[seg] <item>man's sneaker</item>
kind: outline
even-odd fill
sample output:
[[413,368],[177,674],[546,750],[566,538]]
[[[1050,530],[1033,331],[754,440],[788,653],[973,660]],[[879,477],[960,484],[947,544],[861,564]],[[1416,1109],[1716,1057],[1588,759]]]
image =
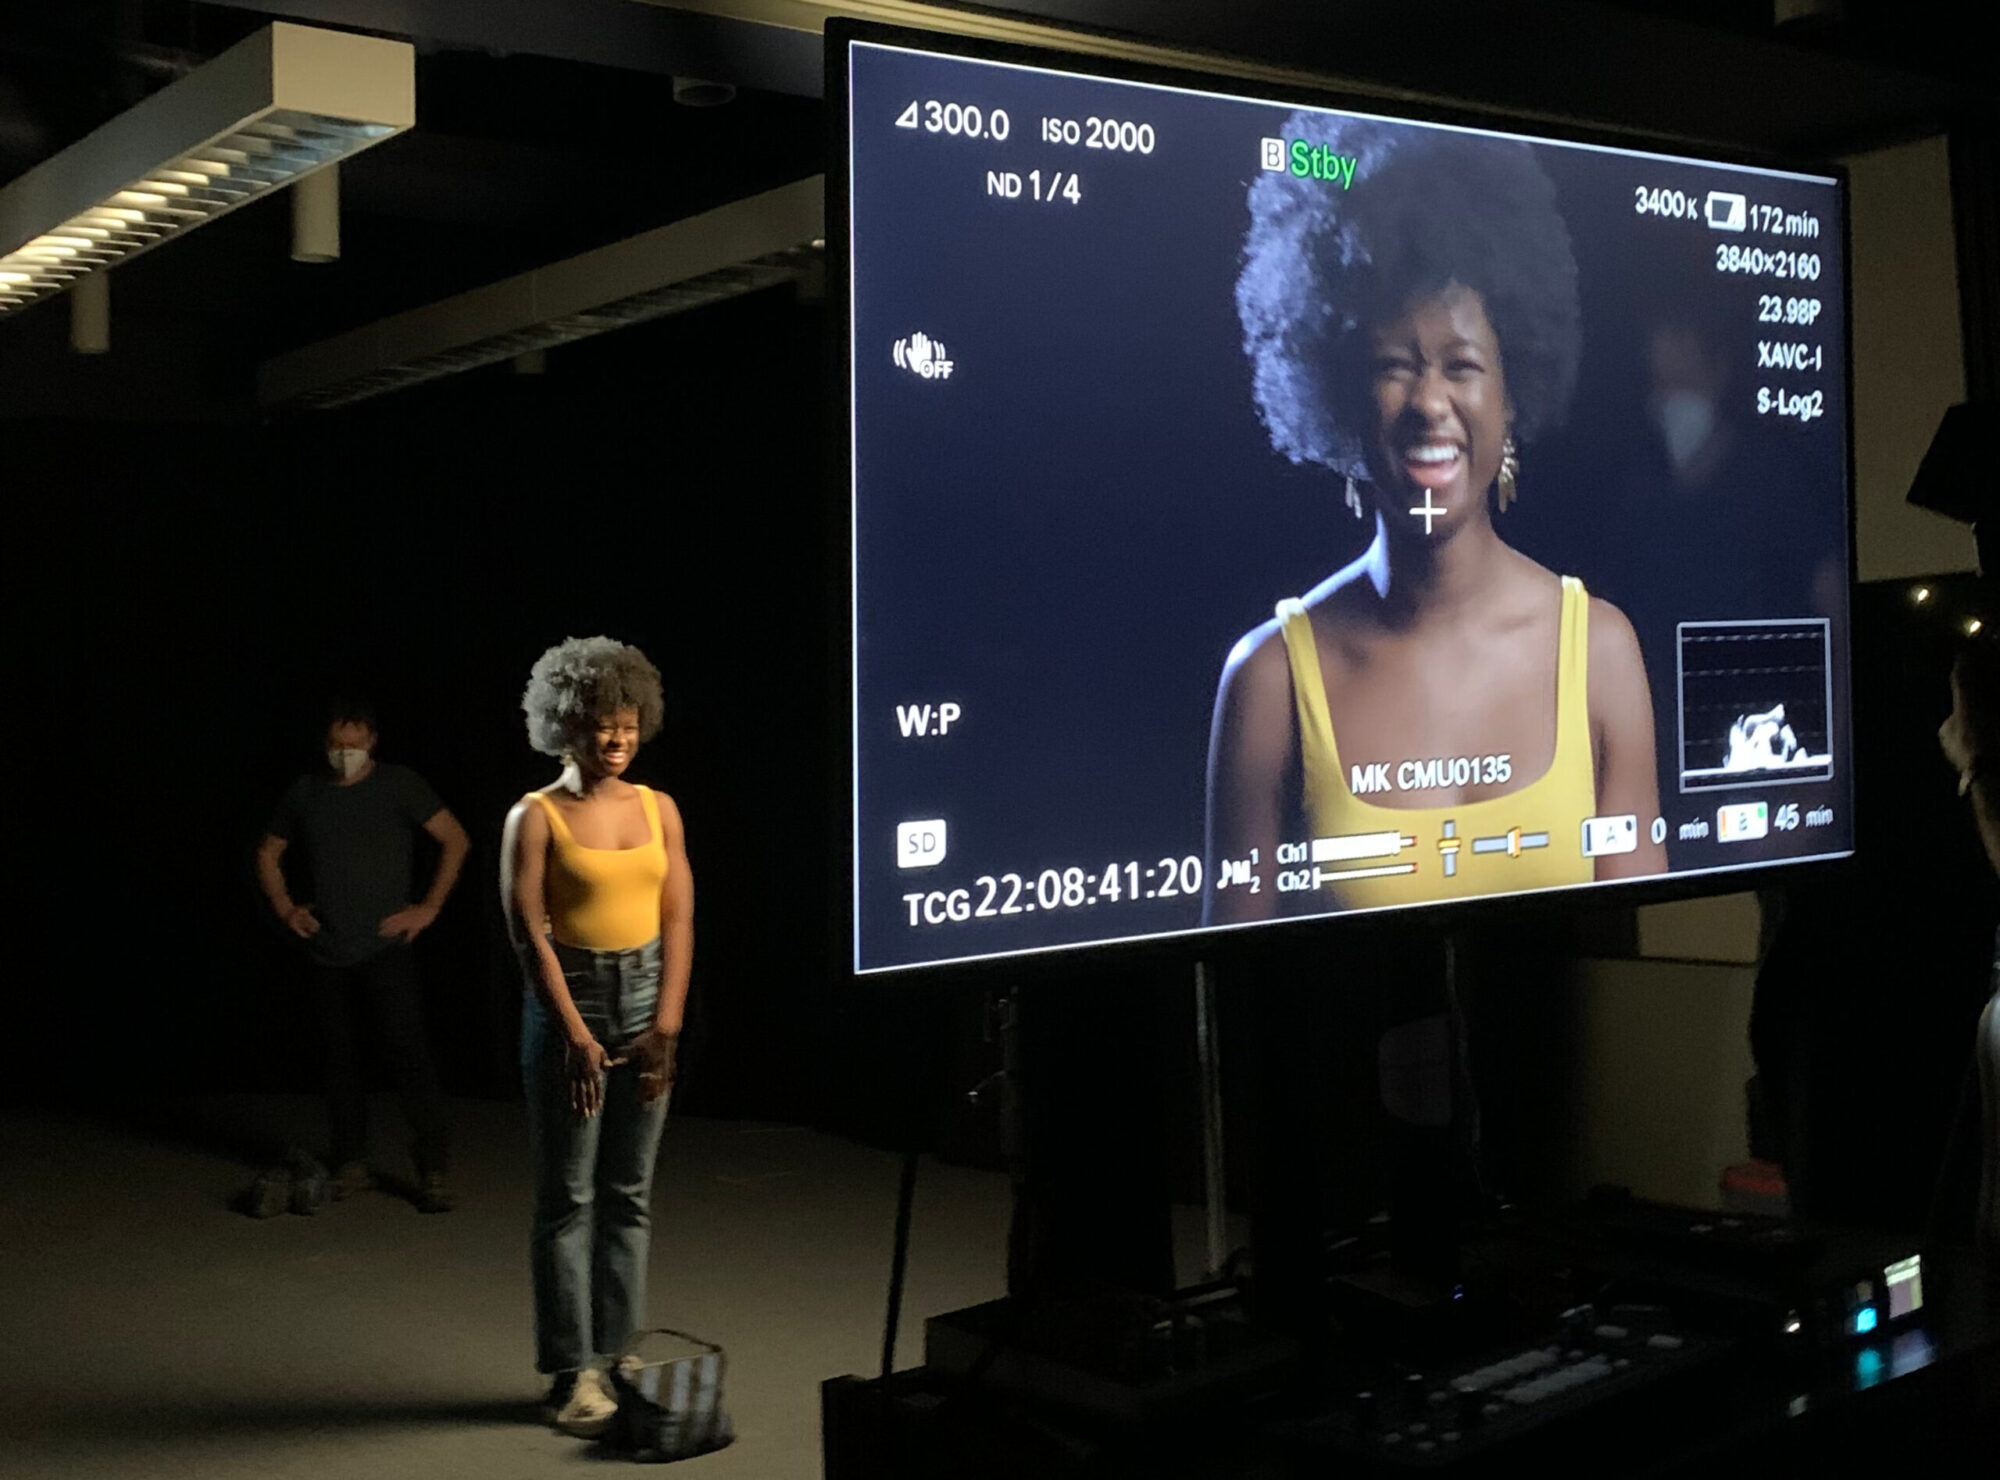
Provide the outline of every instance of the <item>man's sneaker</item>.
[[364,1161],[355,1160],[343,1164],[334,1175],[329,1189],[333,1201],[339,1201],[356,1194],[372,1190],[377,1186],[377,1181],[372,1171]]
[[592,1439],[601,1437],[617,1413],[617,1401],[602,1373],[595,1369],[585,1369],[577,1374],[568,1396],[555,1416],[554,1425],[559,1431],[574,1437]]
[[422,1176],[415,1200],[419,1212],[430,1214],[451,1212],[456,1206],[455,1198],[450,1191],[445,1174],[438,1171],[431,1171]]
[[284,1167],[275,1167],[262,1172],[249,1187],[245,1200],[245,1211],[249,1216],[259,1219],[272,1218],[284,1212],[290,1200],[291,1180],[289,1172]]
[[294,1214],[313,1215],[327,1202],[329,1195],[329,1180],[325,1167],[307,1153],[295,1151],[288,1156],[287,1163],[291,1171],[290,1209]]

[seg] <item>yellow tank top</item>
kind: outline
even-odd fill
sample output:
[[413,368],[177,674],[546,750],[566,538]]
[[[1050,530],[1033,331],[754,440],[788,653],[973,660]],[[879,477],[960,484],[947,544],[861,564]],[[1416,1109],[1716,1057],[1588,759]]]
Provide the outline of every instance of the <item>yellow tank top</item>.
[[669,865],[656,799],[650,789],[640,785],[639,792],[651,833],[648,843],[628,849],[593,849],[577,844],[560,811],[544,793],[530,793],[549,815],[551,842],[544,888],[551,932],[557,941],[576,947],[599,950],[628,950],[643,946],[661,933],[661,893]]
[[[1284,600],[1276,608],[1290,664],[1300,735],[1305,810],[1314,832],[1311,864],[1318,888],[1331,894],[1342,908],[1370,908],[1587,882],[1594,878],[1594,862],[1582,853],[1582,823],[1596,811],[1596,795],[1587,692],[1588,598],[1579,579],[1564,576],[1562,590],[1556,688],[1556,745],[1546,773],[1505,796],[1440,808],[1390,808],[1363,800],[1353,792],[1335,740],[1310,617],[1300,600]],[[1400,760],[1387,767],[1392,786]]]

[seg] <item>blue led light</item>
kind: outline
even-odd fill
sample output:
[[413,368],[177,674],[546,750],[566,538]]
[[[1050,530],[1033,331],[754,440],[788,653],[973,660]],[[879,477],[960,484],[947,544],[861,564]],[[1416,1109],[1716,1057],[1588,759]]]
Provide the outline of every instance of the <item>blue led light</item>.
[[1876,1308],[1872,1306],[1863,1306],[1854,1315],[1854,1334],[1859,1335],[1867,1334],[1875,1329],[1878,1323],[1878,1316]]
[[1886,1364],[1881,1353],[1870,1345],[1855,1353],[1854,1380],[1856,1390],[1864,1390],[1877,1384],[1884,1376]]

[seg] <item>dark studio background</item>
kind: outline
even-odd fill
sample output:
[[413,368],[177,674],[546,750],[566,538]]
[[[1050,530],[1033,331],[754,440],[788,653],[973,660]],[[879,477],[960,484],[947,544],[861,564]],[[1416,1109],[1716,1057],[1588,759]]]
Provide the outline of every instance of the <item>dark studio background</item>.
[[[41,781],[24,795],[44,846],[25,853],[35,951],[59,980],[74,945],[118,956],[37,998],[74,1032],[98,1038],[73,1012],[79,993],[117,1006],[88,1057],[111,1081],[183,1088],[299,1088],[312,1072],[291,998],[293,953],[253,883],[250,854],[285,783],[319,764],[326,695],[366,692],[381,708],[381,757],[413,765],[430,779],[473,837],[463,881],[420,947],[448,1078],[461,1093],[504,1093],[512,1080],[518,984],[502,932],[495,885],[499,826],[510,803],[552,772],[525,744],[518,699],[534,656],[561,636],[612,633],[653,654],[667,677],[667,729],[641,755],[639,774],[679,798],[702,891],[689,1100],[713,1113],[801,1114],[802,1055],[826,986],[820,938],[798,925],[824,910],[820,831],[829,678],[821,644],[818,313],[776,293],[571,351],[550,376],[473,375],[343,413],[218,432],[230,451],[182,474],[161,466],[165,430],[17,422],[9,437],[18,485],[61,486],[87,448],[88,494],[28,501],[15,542],[18,658],[32,664],[47,735],[20,738]],[[74,763],[102,745],[122,760],[82,788]],[[66,1052],[29,1065],[73,1084]]]
[[[485,369],[333,414],[263,416],[251,402],[250,370],[267,355],[822,169],[825,118],[777,53],[735,52],[744,88],[730,108],[701,114],[666,104],[671,55],[607,49],[542,17],[547,55],[503,27],[537,8],[511,0],[488,7],[492,35],[434,34],[420,50],[418,128],[346,169],[345,259],[330,269],[289,264],[281,204],[256,205],[118,272],[111,356],[69,357],[60,303],[0,323],[0,457],[9,514],[0,563],[7,590],[14,1004],[0,1098],[165,1118],[168,1098],[223,1090],[312,1091],[318,1059],[294,994],[294,954],[255,887],[250,854],[285,783],[320,761],[326,695],[366,691],[382,712],[382,756],[422,771],[473,836],[464,879],[419,951],[448,1087],[463,1096],[514,1096],[519,989],[495,897],[495,850],[505,809],[550,771],[526,746],[517,701],[533,657],[560,637],[604,632],[644,647],[666,674],[667,727],[637,768],[681,803],[699,888],[697,961],[679,1110],[807,1123],[892,1145],[937,1135],[954,1156],[993,1161],[993,1130],[960,1095],[998,1061],[983,1031],[983,988],[1064,976],[1026,972],[930,991],[913,982],[848,983],[830,930],[838,700],[830,623],[826,309],[784,289],[552,351],[545,376]],[[1441,7],[1412,48],[1406,7],[1358,9],[1339,35],[1287,8],[1102,7],[1095,22],[1520,103],[1539,86],[1547,105],[1662,129],[1710,118],[1709,132],[1806,152],[1915,138],[1937,120],[1967,50],[1847,89],[1848,52],[1806,52],[1791,73],[1736,47],[1747,8],[1676,35],[1698,56],[1738,58],[1704,87],[1663,94],[1631,48],[1601,65],[1548,68],[1547,23],[1441,39],[1482,7]],[[235,5],[92,3],[0,18],[0,180],[14,175],[271,16]],[[1496,1073],[1488,1132],[1515,1186],[1549,1175],[1556,971],[1571,942],[1531,920],[1469,946],[1468,979],[1490,1004],[1482,1042]],[[1146,1114],[1166,1119],[1169,1170],[1183,1196],[1195,1192],[1191,1027],[1180,963],[1133,966],[1132,1013],[1109,1053]],[[1326,991],[1307,1009],[1314,1042],[1290,1066],[1356,1103],[1314,1111],[1331,1128],[1365,1112],[1374,1035],[1398,1004]],[[1259,1064],[1244,1041],[1249,1014],[1224,1012],[1232,1136],[1251,1113]],[[1926,1136],[1936,1128],[1932,1040],[1917,1029],[1897,1072]],[[1227,962],[1223,980],[1324,981],[1323,959],[1281,950]],[[1850,1064],[1864,1066],[1880,1000],[1858,992],[1837,1030]],[[1928,710],[1882,742],[1924,778],[1937,719]],[[1522,505],[1524,528],[1559,519],[1554,502]],[[1935,826],[1962,828],[1963,815],[1933,796]],[[1378,1149],[1353,1146],[1354,1163],[1380,1178]],[[575,17],[646,8],[597,3]],[[413,25],[443,11],[410,3]]]
[[[295,950],[255,886],[252,853],[287,782],[321,765],[327,696],[369,694],[381,712],[380,758],[414,766],[472,835],[465,871],[438,921],[417,944],[435,1049],[450,1092],[485,1097],[517,1096],[520,983],[497,903],[497,849],[506,809],[554,772],[527,744],[518,700],[534,657],[560,637],[608,632],[653,655],[665,676],[666,724],[633,773],[677,797],[697,882],[697,946],[678,1112],[799,1122],[891,1145],[943,1136],[958,1157],[992,1162],[997,1132],[960,1094],[998,1065],[979,990],[836,978],[829,857],[838,764],[828,734],[837,703],[827,611],[823,306],[782,289],[556,351],[544,376],[488,369],[347,410],[204,432],[231,449],[196,472],[162,471],[163,427],[51,420],[12,423],[10,461],[23,485],[53,490],[21,501],[7,555],[19,680],[43,720],[12,734],[24,841],[15,850],[24,934],[23,1059],[4,1096],[175,1124],[174,1099],[222,1091],[315,1092],[320,1056]],[[61,495],[84,459],[88,494]],[[101,746],[120,760],[102,771],[85,758]],[[435,857],[420,839],[419,881]]]

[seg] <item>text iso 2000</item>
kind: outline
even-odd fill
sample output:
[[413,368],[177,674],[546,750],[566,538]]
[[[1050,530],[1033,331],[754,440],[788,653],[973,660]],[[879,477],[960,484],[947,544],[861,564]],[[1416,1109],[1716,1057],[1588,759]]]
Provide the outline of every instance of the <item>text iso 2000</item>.
[[1126,153],[1152,154],[1158,138],[1152,124],[1090,116],[1082,120],[1045,117],[1040,121],[1042,142]]
[[1716,269],[1720,272],[1745,273],[1808,281],[1816,281],[1821,275],[1821,259],[1817,253],[1776,250],[1732,244],[1719,244],[1716,248]]

